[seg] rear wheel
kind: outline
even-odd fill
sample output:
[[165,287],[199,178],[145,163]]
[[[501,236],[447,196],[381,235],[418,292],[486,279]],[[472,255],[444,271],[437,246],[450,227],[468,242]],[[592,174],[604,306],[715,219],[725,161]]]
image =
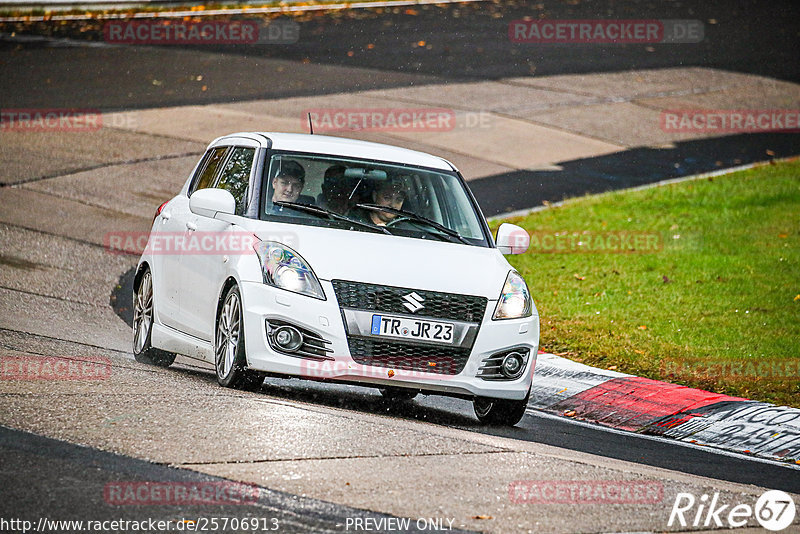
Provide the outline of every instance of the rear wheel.
[[530,388],[528,393],[524,399],[519,401],[513,400],[485,398],[486,397],[476,397],[473,402],[474,411],[479,421],[485,424],[492,425],[515,426],[522,418],[526,410],[530,394]]
[[174,362],[176,355],[151,346],[152,329],[154,313],[152,275],[147,268],[142,275],[134,297],[133,336],[133,352],[135,360],[142,363],[164,367],[168,367]]
[[380,392],[384,399],[388,401],[399,402],[407,402],[412,400],[417,397],[420,391],[405,388],[389,387],[380,388]]
[[225,294],[224,303],[218,317],[215,336],[215,366],[218,383],[225,387],[254,391],[259,389],[263,382],[264,375],[248,369],[246,363],[245,346],[240,293],[237,286],[232,286]]

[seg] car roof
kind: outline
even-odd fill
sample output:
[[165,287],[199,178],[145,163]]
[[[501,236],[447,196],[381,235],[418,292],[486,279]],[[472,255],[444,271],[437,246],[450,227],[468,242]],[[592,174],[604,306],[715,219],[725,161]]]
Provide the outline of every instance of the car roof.
[[244,132],[225,136],[214,141],[216,142],[229,137],[242,137],[263,136],[270,140],[272,149],[279,150],[305,152],[361,158],[400,163],[450,171],[456,168],[445,159],[422,152],[407,149],[395,146],[358,140],[321,135],[269,132]]

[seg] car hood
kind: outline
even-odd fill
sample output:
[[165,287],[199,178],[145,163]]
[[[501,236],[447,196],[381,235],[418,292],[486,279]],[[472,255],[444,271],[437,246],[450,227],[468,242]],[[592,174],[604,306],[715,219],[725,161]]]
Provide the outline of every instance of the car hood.
[[292,248],[304,258],[321,280],[339,279],[425,290],[475,295],[494,300],[499,296],[511,266],[497,249],[441,241],[434,238],[429,240],[357,231],[259,221],[254,223],[250,229],[261,240],[278,241]]

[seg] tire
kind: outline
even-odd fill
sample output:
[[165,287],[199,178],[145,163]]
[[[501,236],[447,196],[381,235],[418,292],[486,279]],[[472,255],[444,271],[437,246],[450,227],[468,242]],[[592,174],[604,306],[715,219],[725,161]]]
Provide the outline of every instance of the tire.
[[218,383],[224,387],[253,391],[260,389],[265,375],[248,369],[246,363],[245,345],[241,305],[241,297],[238,287],[234,285],[225,294],[224,303],[218,315],[215,330],[215,369]]
[[484,424],[498,426],[514,426],[521,420],[525,413],[530,395],[530,388],[524,400],[518,400],[494,399],[482,397],[476,397],[473,402],[474,411],[479,421]]
[[412,400],[418,396],[419,391],[413,389],[393,387],[386,387],[384,388],[380,388],[379,390],[384,400],[396,402],[407,402]]
[[158,349],[151,345],[152,328],[154,316],[154,310],[152,276],[150,271],[147,267],[143,273],[137,289],[133,297],[134,314],[133,319],[133,351],[134,357],[137,362],[164,367],[169,367],[175,360],[176,354]]

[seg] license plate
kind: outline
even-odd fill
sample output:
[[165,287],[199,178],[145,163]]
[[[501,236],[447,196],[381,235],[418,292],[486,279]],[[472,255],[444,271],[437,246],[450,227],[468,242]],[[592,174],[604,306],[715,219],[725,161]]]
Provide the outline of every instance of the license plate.
[[453,324],[424,320],[378,315],[372,315],[371,335],[400,338],[443,343],[453,343],[453,335],[454,329]]

